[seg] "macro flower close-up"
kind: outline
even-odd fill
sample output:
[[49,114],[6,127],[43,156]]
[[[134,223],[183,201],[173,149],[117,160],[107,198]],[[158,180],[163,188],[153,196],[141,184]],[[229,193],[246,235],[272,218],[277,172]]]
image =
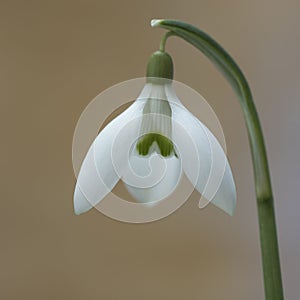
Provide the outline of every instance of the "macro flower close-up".
[[193,300],[197,299],[264,300],[299,299],[300,257],[299,179],[300,121],[300,67],[299,52],[300,1],[291,0],[279,1],[191,0],[181,1],[111,1],[79,0],[39,1],[3,0],[1,4],[0,94],[2,115],[1,172],[1,269],[0,300],[96,299],[131,300]]
[[150,58],[147,69],[146,83],[140,94],[131,106],[113,120],[101,131],[92,144],[83,162],[78,177],[74,197],[74,208],[76,214],[84,213],[99,203],[114,187],[121,178],[127,189],[137,203],[142,203],[149,206],[154,205],[169,196],[174,192],[184,173],[197,191],[208,201],[231,215],[234,213],[236,202],[236,191],[232,173],[226,155],[219,142],[209,129],[186,108],[178,98],[172,85],[173,73],[173,63],[170,55],[162,51],[157,51]]

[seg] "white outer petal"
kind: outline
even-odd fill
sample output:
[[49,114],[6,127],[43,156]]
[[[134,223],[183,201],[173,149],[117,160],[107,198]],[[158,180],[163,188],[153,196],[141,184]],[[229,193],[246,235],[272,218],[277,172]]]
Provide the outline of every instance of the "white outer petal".
[[211,203],[228,213],[228,214],[233,215],[235,210],[236,204],[236,190],[234,181],[231,169],[229,163],[227,162],[223,179],[219,188],[216,194],[212,200]]
[[[142,115],[142,110],[144,105],[144,101],[135,101],[131,106],[106,126],[95,139],[88,152],[82,164],[77,181],[74,194],[74,209],[76,214],[80,214],[89,210],[105,197],[113,188],[119,180],[123,160],[122,151],[114,151],[114,157],[112,157],[112,150],[115,139],[118,135],[118,139],[128,139],[120,134],[118,133],[129,123],[134,119]],[[130,133],[137,136],[138,128]],[[117,173],[115,169],[116,165],[119,168]],[[136,121],[134,124],[138,125]]]
[[[177,100],[175,104],[171,102],[172,114],[172,118],[177,129],[173,130],[174,141],[178,148],[182,158],[184,171],[197,190],[209,201],[226,212],[231,215],[234,213],[236,202],[236,190],[231,170],[225,153],[215,137],[204,124],[203,124],[194,116]],[[193,147],[196,148],[199,161],[197,162],[195,154],[190,153]],[[185,134],[189,135],[192,140],[194,145],[186,138]],[[177,130],[179,125],[184,130]],[[196,163],[201,164],[198,169]]]

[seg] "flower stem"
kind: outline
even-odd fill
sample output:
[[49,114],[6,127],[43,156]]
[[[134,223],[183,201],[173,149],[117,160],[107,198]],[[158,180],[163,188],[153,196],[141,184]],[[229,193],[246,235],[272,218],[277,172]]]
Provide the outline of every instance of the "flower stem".
[[165,33],[160,43],[160,45],[159,49],[161,52],[165,52],[165,46],[167,39],[171,36],[176,34],[171,31],[170,31],[166,33]]
[[154,27],[158,27],[170,30],[164,37],[161,43],[161,49],[164,49],[167,38],[172,35],[178,36],[194,46],[210,59],[223,74],[232,86],[237,95],[242,108],[248,133],[253,163],[259,223],[260,238],[264,277],[265,297],[266,300],[283,300],[283,289],[282,284],[276,227],[276,223],[271,183],[266,151],[262,131],[260,124],[259,119],[247,80],[238,66],[228,53],[214,40],[201,30],[189,24],[175,20],[153,20],[150,24]]

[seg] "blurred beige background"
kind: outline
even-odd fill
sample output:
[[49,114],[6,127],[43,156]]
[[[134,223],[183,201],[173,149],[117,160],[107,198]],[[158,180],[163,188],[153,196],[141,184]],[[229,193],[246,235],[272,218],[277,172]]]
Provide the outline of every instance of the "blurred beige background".
[[195,88],[210,102],[222,123],[227,141],[228,153],[235,177],[238,193],[237,213],[231,218],[212,206],[199,211],[196,199],[192,199],[179,210],[167,218],[150,224],[134,225],[113,221],[95,210],[78,217],[73,214],[72,200],[75,181],[72,167],[71,150],[73,131],[81,112],[93,97],[113,84],[144,75],[148,57],[158,46],[163,30],[150,28],[149,22],[153,18],[175,18],[184,20],[203,29],[218,40],[237,60],[249,80],[262,121],[270,160],[275,197],[282,267],[286,299],[299,299],[300,249],[299,154],[300,105],[299,101],[300,1],[255,0],[251,1],[220,0],[180,1],[87,1],[36,1],[1,0],[0,5],[0,38],[1,160],[1,196],[0,299],[174,299],[263,299],[263,289],[256,209],[249,147],[241,112],[234,94],[223,78],[209,62],[193,48],[179,39],[170,38],[167,47],[175,62],[175,78]]

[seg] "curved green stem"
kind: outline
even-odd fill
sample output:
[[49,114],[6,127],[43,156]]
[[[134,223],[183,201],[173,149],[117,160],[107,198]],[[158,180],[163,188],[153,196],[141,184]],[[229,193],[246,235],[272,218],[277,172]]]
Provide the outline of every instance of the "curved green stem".
[[170,31],[166,33],[165,33],[160,43],[160,45],[159,49],[161,52],[165,52],[165,46],[167,39],[171,36],[177,35],[171,31]]
[[224,75],[233,88],[237,95],[243,111],[249,138],[253,164],[258,212],[260,236],[264,276],[265,296],[267,300],[283,300],[283,292],[280,265],[274,208],[270,176],[264,140],[257,112],[254,104],[249,86],[245,77],[239,67],[231,57],[218,43],[205,33],[199,29],[189,24],[175,20],[153,20],[150,25],[171,31],[165,35],[161,43],[164,46],[168,37],[172,35],[178,36],[194,46],[210,59]]

